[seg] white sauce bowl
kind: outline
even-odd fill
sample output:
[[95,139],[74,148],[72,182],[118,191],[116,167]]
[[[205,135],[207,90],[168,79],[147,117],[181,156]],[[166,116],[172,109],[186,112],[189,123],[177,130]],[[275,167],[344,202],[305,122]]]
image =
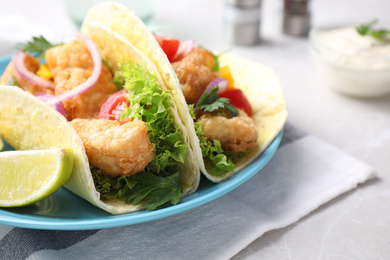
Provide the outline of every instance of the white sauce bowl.
[[387,42],[375,39],[370,36],[362,36],[356,31],[355,27],[345,27],[341,28],[328,29],[322,28],[312,29],[310,33],[310,54],[323,80],[333,89],[344,94],[360,97],[375,97],[385,95],[390,93],[390,41]]

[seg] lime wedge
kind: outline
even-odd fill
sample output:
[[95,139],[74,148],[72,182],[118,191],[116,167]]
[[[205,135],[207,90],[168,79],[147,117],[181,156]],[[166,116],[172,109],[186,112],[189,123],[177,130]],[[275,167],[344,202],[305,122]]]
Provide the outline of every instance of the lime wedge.
[[0,207],[15,207],[28,205],[38,201],[54,193],[67,181],[71,174],[73,166],[73,150],[69,148],[67,149],[51,149],[39,150],[17,151],[8,151],[0,153]]

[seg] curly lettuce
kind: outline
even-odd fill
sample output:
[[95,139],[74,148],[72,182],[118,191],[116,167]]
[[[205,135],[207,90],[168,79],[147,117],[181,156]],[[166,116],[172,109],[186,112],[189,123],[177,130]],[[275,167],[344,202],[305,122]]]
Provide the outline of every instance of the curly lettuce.
[[[216,140],[211,141],[206,138],[203,133],[201,124],[198,122],[194,122],[195,128],[196,133],[198,137],[203,157],[211,162],[214,167],[210,173],[216,176],[220,176],[226,173],[234,171],[235,164],[239,159],[247,153],[240,153],[232,151],[226,151],[222,149],[220,141]],[[193,119],[195,119],[194,109],[193,105],[190,105],[189,108],[190,113]]]
[[147,210],[152,210],[168,202],[172,204],[177,204],[180,198],[182,189],[179,183],[179,169],[186,159],[188,152],[188,148],[184,142],[183,135],[175,125],[171,112],[171,106],[172,102],[170,92],[162,89],[157,79],[156,75],[144,70],[140,65],[136,65],[129,62],[121,66],[121,71],[115,73],[115,80],[122,83],[128,94],[127,98],[131,105],[122,112],[121,116],[121,120],[129,118],[136,120],[141,120],[145,122],[147,126],[149,139],[155,146],[155,151],[154,158],[143,171],[128,177],[124,176],[117,178],[112,178],[101,173],[101,171],[95,168],[92,170],[96,188],[100,193],[102,198],[107,198],[112,199],[117,198],[125,200],[126,202],[136,204],[141,203],[146,204]]

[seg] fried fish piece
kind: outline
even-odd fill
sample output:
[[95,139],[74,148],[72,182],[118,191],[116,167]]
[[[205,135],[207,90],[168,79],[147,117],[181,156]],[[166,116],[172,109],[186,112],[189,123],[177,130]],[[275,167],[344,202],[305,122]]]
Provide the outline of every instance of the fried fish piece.
[[194,104],[200,97],[210,82],[214,80],[218,76],[212,69],[214,65],[214,58],[212,54],[207,50],[203,48],[193,48],[182,60],[172,63],[172,66],[179,80],[182,87],[183,94],[188,104]]
[[74,128],[81,138],[85,147],[86,153],[91,164],[102,170],[104,174],[116,177],[124,175],[129,176],[134,174],[143,170],[154,157],[154,146],[150,141],[147,134],[147,125],[142,121],[131,121],[121,125],[117,120],[95,119],[74,119],[71,123]]
[[258,136],[255,127],[254,120],[248,116],[247,116],[245,112],[239,109],[239,113],[237,117],[227,117],[226,113],[214,112],[213,113],[207,112],[203,113],[197,121],[200,122],[205,137],[210,140],[219,140],[221,143],[221,147],[225,150],[232,150],[236,152],[244,152],[249,149],[257,145],[257,138]]
[[[9,85],[9,81],[15,80],[18,86],[24,90],[34,95],[41,93],[45,93],[53,95],[54,91],[52,89],[41,86],[37,84],[32,83],[24,78],[17,72],[15,68],[12,60],[11,60],[0,79],[0,85]],[[40,62],[39,59],[33,57],[27,54],[24,60],[24,64],[28,71],[32,72],[32,73],[36,74],[40,66]]]
[[[88,50],[81,41],[75,40],[73,42],[52,48],[46,51],[45,58],[49,69],[53,77],[55,85],[55,96],[69,91],[87,80],[93,72],[94,66],[92,58]],[[103,63],[100,76],[95,85],[89,90],[77,96],[62,102],[64,108],[69,120],[77,118],[98,118],[101,106],[106,99],[112,94],[118,90],[112,80],[112,74]]]

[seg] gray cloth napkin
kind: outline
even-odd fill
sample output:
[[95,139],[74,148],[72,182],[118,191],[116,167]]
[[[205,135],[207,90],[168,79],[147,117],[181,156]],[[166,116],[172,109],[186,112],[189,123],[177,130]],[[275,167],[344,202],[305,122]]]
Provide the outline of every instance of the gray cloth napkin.
[[229,193],[207,204],[180,214],[151,222],[116,228],[97,230],[75,231],[47,231],[0,226],[0,259],[141,259],[229,259],[267,231],[288,226],[327,202],[375,176],[375,172],[373,168],[314,137],[304,133],[287,123],[280,148],[268,164],[247,182]]

